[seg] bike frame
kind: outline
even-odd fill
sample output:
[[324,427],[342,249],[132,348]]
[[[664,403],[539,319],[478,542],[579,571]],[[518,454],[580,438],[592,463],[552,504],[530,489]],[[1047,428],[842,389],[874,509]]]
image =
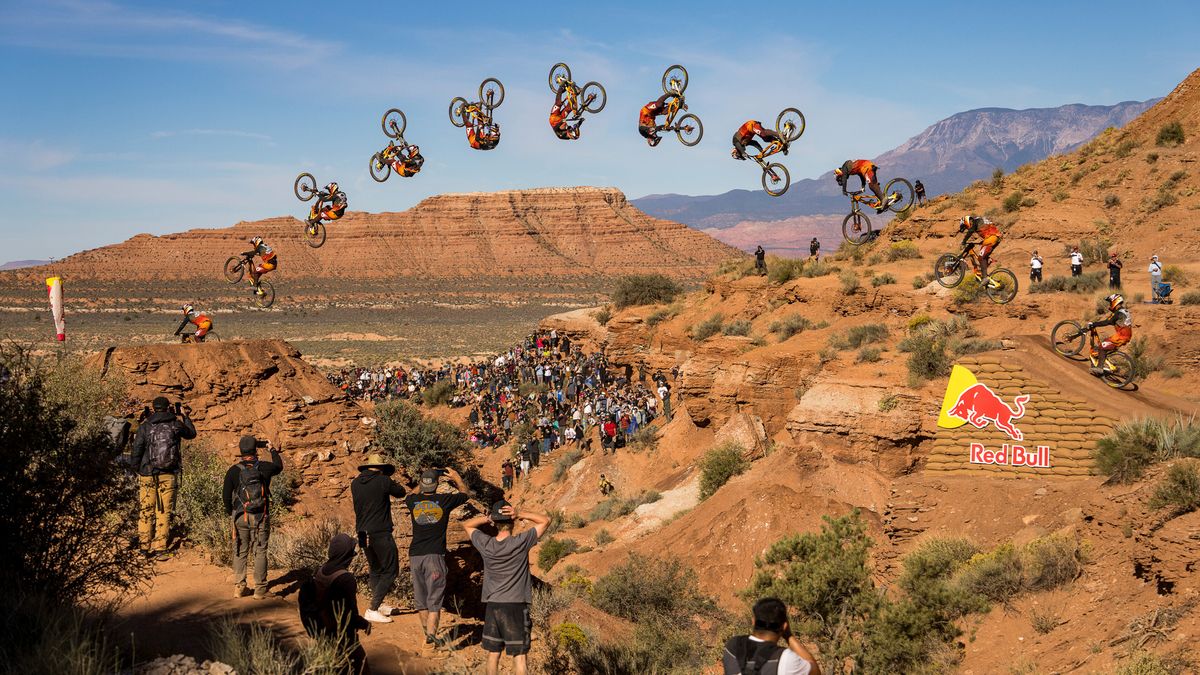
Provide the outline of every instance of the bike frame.
[[660,127],[660,130],[668,130],[672,128],[675,118],[679,112],[684,106],[685,101],[682,94],[676,94],[667,104],[665,124]]

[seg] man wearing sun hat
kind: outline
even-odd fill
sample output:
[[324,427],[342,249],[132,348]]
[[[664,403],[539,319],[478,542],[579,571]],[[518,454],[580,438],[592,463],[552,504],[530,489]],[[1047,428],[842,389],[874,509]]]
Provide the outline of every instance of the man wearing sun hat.
[[391,512],[391,497],[404,497],[405,489],[391,479],[396,467],[390,463],[379,453],[369,455],[366,462],[358,467],[360,474],[352,481],[351,490],[356,522],[356,532],[369,566],[368,588],[370,592],[370,604],[363,617],[369,621],[377,623],[390,623],[393,608],[383,604],[383,600],[391,590],[399,571],[398,551],[393,534],[393,524]]

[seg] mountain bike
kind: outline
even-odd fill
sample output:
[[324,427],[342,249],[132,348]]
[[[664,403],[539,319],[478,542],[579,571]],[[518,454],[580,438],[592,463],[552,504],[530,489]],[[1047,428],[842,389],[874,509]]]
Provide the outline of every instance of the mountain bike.
[[[851,199],[851,211],[843,221],[842,229],[844,240],[853,245],[859,245],[874,239],[879,233],[873,230],[869,218],[860,210],[860,203],[864,203],[869,208],[879,209],[879,200],[872,194],[866,194],[867,186],[859,190],[846,192]],[[886,209],[898,213],[908,210],[914,203],[914,189],[908,180],[901,178],[894,178],[885,185]]]
[[[294,192],[297,198],[303,202],[311,201],[319,192],[315,177],[311,174],[306,172],[299,174],[294,183]],[[323,245],[326,239],[326,230],[323,222],[319,221],[311,224],[305,223],[305,240],[310,247],[317,248]],[[310,219],[315,217],[320,203],[318,202],[310,211]]]
[[482,126],[491,126],[493,113],[504,101],[505,91],[501,82],[495,78],[486,78],[481,83],[478,90],[479,100],[474,102],[468,102],[464,97],[456,97],[452,99],[449,109],[449,116],[453,125],[460,128],[464,127],[469,123],[475,124],[477,119]]
[[607,96],[604,88],[600,83],[593,81],[588,82],[580,87],[573,81],[571,71],[568,65],[564,63],[557,63],[550,70],[548,83],[551,90],[556,96],[561,88],[565,95],[563,102],[565,108],[574,112],[573,116],[566,119],[567,122],[582,121],[584,112],[595,114],[603,110],[607,102]]
[[212,340],[220,343],[221,339],[215,331],[210,329],[202,339],[195,339],[195,332],[181,332],[176,334],[181,338],[181,343],[186,344],[200,344]]
[[689,148],[699,143],[703,135],[703,126],[699,117],[691,113],[678,116],[679,112],[687,112],[687,107],[684,93],[688,84],[688,73],[682,65],[677,64],[667,67],[662,77],[662,87],[664,94],[671,94],[672,98],[667,103],[664,124],[656,126],[656,132],[673,131],[681,143]]
[[790,188],[790,173],[782,163],[766,163],[766,158],[786,149],[804,133],[805,121],[803,114],[797,108],[786,108],[777,115],[776,130],[782,140],[770,142],[760,154],[750,156],[762,170],[762,186],[769,196],[778,197],[785,193]]
[[[403,177],[410,177],[416,174],[424,160],[418,152],[415,158],[410,155],[410,148],[417,147],[407,143],[403,135],[406,128],[406,118],[403,112],[395,107],[385,113],[381,122],[384,134],[392,140],[386,148],[372,155],[369,165],[370,176],[377,182],[386,182],[393,171]],[[416,159],[417,163],[415,169],[405,162]]]
[[[937,259],[934,266],[934,275],[937,282],[945,288],[956,288],[962,283],[969,265],[966,261],[970,258],[975,260],[975,265],[979,264],[978,256],[974,250],[978,242],[971,241],[966,243],[959,254],[944,254]],[[981,281],[980,286],[991,300],[998,304],[1006,304],[1014,298],[1018,289],[1018,283],[1015,276],[1009,269],[995,267],[988,272],[986,283]]]
[[[1098,351],[1101,340],[1095,327],[1080,325],[1077,321],[1065,320],[1055,325],[1051,332],[1051,343],[1055,352],[1065,357],[1073,359],[1082,351],[1085,345],[1085,338],[1089,339],[1091,350]],[[1121,389],[1129,385],[1134,378],[1134,369],[1132,359],[1122,351],[1116,350],[1106,354],[1100,377],[1110,387]],[[1098,367],[1098,359],[1089,355],[1092,367]]]
[[[237,256],[232,256],[226,260],[223,270],[226,280],[233,285],[239,283],[243,278],[254,266],[252,255],[241,254]],[[275,298],[275,294],[272,284],[260,277],[256,285],[252,280],[251,284],[255,289],[254,295],[259,305],[266,309],[272,305]],[[256,291],[262,290],[261,295]]]

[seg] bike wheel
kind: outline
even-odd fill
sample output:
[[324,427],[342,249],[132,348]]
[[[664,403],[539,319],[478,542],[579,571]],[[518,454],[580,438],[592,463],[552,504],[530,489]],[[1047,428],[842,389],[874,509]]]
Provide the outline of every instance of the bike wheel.
[[306,172],[300,174],[296,179],[294,185],[294,192],[297,198],[304,202],[310,201],[315,195],[317,191],[315,177],[311,174]]
[[462,118],[461,109],[467,105],[466,99],[462,97],[456,97],[451,100],[449,111],[449,116],[453,126],[461,128],[465,126],[465,122]]
[[241,281],[244,275],[244,266],[242,263],[242,258],[238,256],[232,256],[225,261],[223,270],[225,279],[231,284],[235,284]]
[[210,330],[205,336],[205,342],[210,341],[221,342],[221,338],[216,331]]
[[[801,111],[796,108],[786,108],[778,115],[776,123],[776,131],[781,134],[782,138],[786,143],[790,143],[796,140],[804,133],[805,127],[805,119]],[[790,123],[793,129],[789,134],[784,135],[783,130],[785,125]]]
[[1122,352],[1113,352],[1106,355],[1102,378],[1108,386],[1118,389],[1128,386],[1134,378],[1133,364],[1131,358]]
[[[402,138],[406,127],[406,116],[402,111],[396,108],[392,108],[387,111],[381,120],[382,129],[385,136],[394,139],[398,139]],[[392,122],[397,127],[398,131],[392,130]]]
[[376,181],[381,183],[386,181],[390,176],[392,169],[390,163],[381,161],[379,153],[375,153],[370,159],[369,170],[371,177]]
[[591,103],[583,104],[583,111],[594,114],[601,112],[604,108],[607,102],[607,98],[606,91],[602,85],[595,81],[585,84],[580,93],[582,100],[587,101],[589,95],[594,94],[595,96]]
[[1014,299],[1018,291],[1018,281],[1014,274],[1009,270],[1002,268],[989,272],[986,287],[986,292],[989,298],[996,304],[1007,304]]
[[[664,72],[662,79],[662,91],[667,94],[676,93],[682,94],[686,90],[688,83],[688,71],[681,65],[676,64],[668,67]],[[679,83],[677,89],[671,86],[673,80]]]
[[305,223],[305,238],[306,242],[310,247],[317,248],[321,247],[325,242],[327,233],[323,223],[319,222],[311,226]]
[[873,238],[872,224],[867,216],[861,212],[853,211],[845,217],[842,224],[842,231],[845,241],[853,245],[860,245],[869,241]]
[[500,107],[505,98],[505,91],[501,82],[495,78],[486,78],[481,84],[479,88],[479,94],[482,105],[489,106],[493,109]]
[[690,113],[682,116],[676,121],[675,130],[679,141],[684,145],[690,147],[697,145],[700,141],[703,135],[703,127],[699,118],[695,115]]
[[571,81],[571,71],[568,65],[560,62],[555,64],[550,70],[549,75],[548,82],[551,92],[557,94],[559,89],[558,81],[560,78],[567,82]]
[[1056,353],[1066,357],[1072,357],[1078,355],[1085,346],[1087,333],[1079,323],[1069,320],[1058,322],[1051,331],[1051,339],[1052,347]]
[[275,298],[275,293],[272,284],[269,282],[261,279],[259,283],[260,288],[263,292],[262,295],[254,294],[258,305],[264,308],[268,308],[272,306]]
[[914,189],[910,182],[902,178],[897,178],[890,181],[886,186],[884,191],[885,197],[890,198],[894,191],[899,197],[887,207],[896,214],[907,210],[912,207],[914,200]]
[[965,266],[963,262],[959,257],[952,254],[944,254],[936,260],[934,267],[935,280],[942,286],[946,288],[955,288],[962,282],[965,274]]
[[780,196],[786,192],[790,186],[790,174],[785,166],[779,163],[772,163],[764,167],[762,174],[762,184],[764,189],[770,196],[775,197]]

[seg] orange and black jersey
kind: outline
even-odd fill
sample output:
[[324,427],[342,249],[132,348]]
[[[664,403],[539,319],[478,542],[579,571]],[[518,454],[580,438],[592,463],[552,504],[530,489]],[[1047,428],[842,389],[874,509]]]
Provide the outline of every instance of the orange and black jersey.
[[1131,329],[1133,324],[1131,314],[1125,307],[1120,307],[1116,310],[1111,312],[1109,316],[1104,319],[1092,322],[1093,327],[1114,326],[1120,329]]
[[856,175],[864,178],[873,179],[874,175],[878,168],[872,161],[863,159],[857,160],[847,160],[841,167],[842,176],[847,177],[852,175]]
[[657,99],[647,104],[641,108],[639,115],[639,125],[644,126],[652,127],[656,126],[655,117],[665,114],[666,103],[675,94],[664,94]]
[[768,141],[780,140],[779,134],[773,130],[765,128],[762,123],[756,120],[748,120],[740,126],[735,133],[735,137],[744,142],[749,140],[756,136]]

